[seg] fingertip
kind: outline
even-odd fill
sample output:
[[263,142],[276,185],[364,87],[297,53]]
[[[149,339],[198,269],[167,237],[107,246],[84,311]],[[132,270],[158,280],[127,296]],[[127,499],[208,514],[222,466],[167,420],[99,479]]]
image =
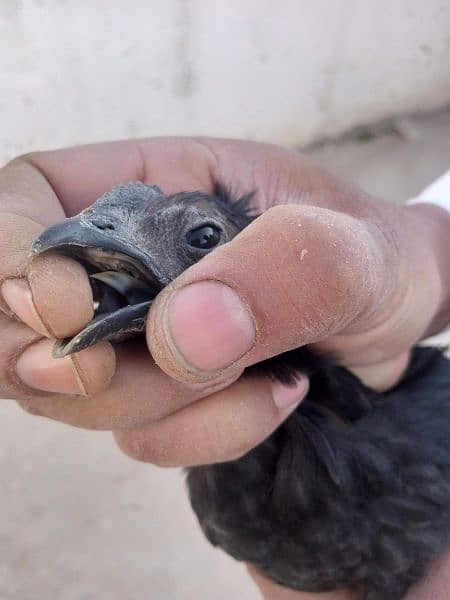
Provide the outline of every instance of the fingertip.
[[222,377],[254,346],[256,339],[256,330],[254,320],[249,309],[241,300],[235,290],[222,282],[206,280],[194,282],[178,289],[168,289],[161,293],[152,308],[147,326],[147,341],[153,357],[159,366],[171,376],[184,382],[202,383]]
[[174,292],[168,302],[167,311],[167,335],[170,343],[182,357],[188,368],[211,372],[226,368],[245,354],[254,344],[256,335],[254,321],[247,308],[234,289],[218,281],[199,281],[186,286]]
[[2,285],[1,291],[3,299],[12,312],[15,317],[38,333],[49,338],[50,335],[48,331],[37,312],[33,301],[31,289],[26,279],[7,279]]
[[102,342],[76,354],[59,359],[53,358],[52,353],[54,340],[43,339],[27,347],[17,360],[15,367],[15,372],[20,381],[28,387],[45,392],[73,395],[92,395],[108,387],[115,372],[116,364],[114,348],[108,342]]
[[67,257],[55,255],[41,255],[32,260],[28,273],[28,281],[31,292],[33,306],[45,329],[55,338],[61,338],[70,337],[82,329],[85,325],[91,321],[94,315],[93,296],[87,273],[79,263]]
[[53,359],[52,354],[53,341],[45,339],[37,342],[27,347],[17,360],[15,367],[15,372],[21,382],[28,387],[42,391],[74,395],[83,393],[75,374],[70,357],[59,360]]
[[296,379],[294,385],[286,385],[278,381],[274,381],[272,384],[272,396],[274,404],[281,413],[290,412],[304,399],[308,392],[309,388],[309,381],[306,376],[299,374]]

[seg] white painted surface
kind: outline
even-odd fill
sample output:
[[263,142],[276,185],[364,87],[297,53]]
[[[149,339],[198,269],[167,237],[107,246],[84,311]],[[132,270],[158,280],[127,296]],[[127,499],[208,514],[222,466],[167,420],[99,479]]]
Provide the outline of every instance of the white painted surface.
[[207,134],[269,140],[291,145],[307,143],[386,116],[436,108],[450,102],[450,3],[446,0],[313,0],[229,0],[225,3],[218,0],[90,0],[0,0],[0,161],[30,150],[104,139],[163,134]]

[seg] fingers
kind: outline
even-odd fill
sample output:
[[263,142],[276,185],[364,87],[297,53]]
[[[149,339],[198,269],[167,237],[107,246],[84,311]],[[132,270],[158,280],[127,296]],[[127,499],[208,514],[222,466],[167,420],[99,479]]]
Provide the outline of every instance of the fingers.
[[79,264],[64,257],[38,257],[30,264],[29,252],[32,242],[42,230],[42,226],[24,216],[7,213],[0,213],[0,255],[2,259],[0,266],[0,281],[2,293],[0,299],[0,307],[7,315],[12,313],[42,335],[57,337],[63,337],[73,334],[91,320],[93,315],[93,303],[91,290],[86,272]]
[[52,340],[37,340],[37,335],[25,325],[4,320],[5,341],[0,352],[0,373],[4,374],[0,382],[0,394],[4,397],[15,399],[29,412],[88,429],[118,429],[134,427],[162,418],[228,384],[228,380],[211,386],[185,386],[170,379],[154,364],[144,343],[123,343],[117,349],[117,355],[110,344],[104,342],[63,359],[51,358]]
[[88,276],[84,268],[74,261],[65,257],[45,255],[34,258],[28,269],[28,280],[34,305],[39,316],[50,335],[56,338],[64,338],[75,334],[91,321],[94,315],[93,298]]
[[[30,387],[41,391],[88,396],[93,396],[109,385],[115,370],[115,354],[111,345],[105,342],[101,342],[90,348],[71,356],[60,359],[53,359],[51,353],[54,342],[53,340],[42,340],[26,348],[24,352],[20,355],[15,366],[15,372],[21,382]],[[41,397],[37,403],[44,404]]]
[[390,292],[396,265],[386,268],[386,250],[377,235],[376,229],[357,219],[332,211],[304,206],[287,205],[271,208],[228,244],[224,245],[185,272],[159,295],[151,310],[147,330],[147,341],[154,359],[169,375],[181,381],[210,381],[290,349],[328,337],[357,322],[362,326],[372,312],[375,302]]
[[29,346],[39,339],[40,335],[23,324],[13,321],[0,313],[0,329],[2,333],[2,338],[0,346],[0,398],[16,399],[19,394],[25,393],[24,387],[15,373],[15,366],[18,356]]
[[46,176],[34,164],[30,156],[28,159],[17,159],[8,164],[0,170],[0,211],[20,215],[44,226],[49,225],[64,218],[64,211]]
[[[75,358],[60,359],[56,360],[51,358],[52,340],[42,339],[40,335],[25,325],[0,315],[0,327],[2,334],[2,342],[0,346],[0,397],[23,401],[30,411],[47,416],[40,405],[51,405],[53,401],[64,400],[66,404],[71,402],[74,396],[61,394],[92,395],[107,387],[113,375],[115,366],[115,355],[110,344],[103,343],[77,354]],[[58,392],[49,395],[45,392]],[[82,400],[86,404],[86,397]]]
[[[160,185],[169,192],[181,189],[210,189],[215,178],[216,161],[214,152],[202,142],[190,140],[151,140],[141,143],[118,143],[29,155],[10,164],[2,171],[0,184],[8,193],[3,205],[12,209],[16,206],[10,198],[18,198],[19,207],[36,206],[31,200],[36,197],[40,206],[45,208],[45,223],[52,222],[62,217],[60,199],[67,214],[78,212],[103,192],[117,183],[132,179],[143,179]],[[120,375],[112,380],[120,394],[113,392],[98,403],[99,410],[90,415],[93,408],[78,395],[97,393],[109,382],[114,362],[109,345],[97,346],[95,358],[92,353],[79,353],[78,361],[104,366],[95,371],[99,376],[96,381],[86,383],[72,359],[58,363],[49,357],[50,343],[40,342],[24,350],[27,345],[25,341],[14,350],[7,345],[17,365],[14,376],[20,373],[26,390],[11,390],[10,396],[19,397],[23,394],[29,407],[35,402],[30,388],[36,388],[36,405],[31,410],[83,426],[105,427],[138,421],[137,413],[149,419],[167,414],[199,396],[198,388],[189,393],[184,389],[167,391],[167,406],[155,409],[156,401],[149,410],[142,410],[142,387],[133,394]],[[27,271],[29,246],[41,229],[33,222],[22,238],[17,265],[5,266],[4,308],[41,335],[63,337],[82,327],[92,316],[92,299],[85,272],[69,259],[48,257],[39,258]],[[150,373],[154,368],[146,354],[140,353],[140,372]],[[6,233],[21,231],[17,215],[12,215],[13,222],[5,225]],[[121,373],[135,372],[137,367],[124,360]],[[5,254],[15,256],[9,247],[14,236],[5,242]],[[238,368],[224,380],[229,381],[238,377],[240,372]],[[129,393],[135,400],[123,408]],[[211,388],[210,384],[202,386],[202,393]],[[70,402],[70,408],[64,408],[64,401]],[[39,217],[39,209],[32,214]],[[149,380],[144,377],[146,387]],[[23,352],[21,360],[16,359]]]
[[[24,276],[29,258],[28,254],[32,242],[42,230],[42,226],[48,225],[78,212],[116,184],[132,180],[141,180],[160,185],[168,192],[190,189],[211,189],[215,162],[213,153],[204,145],[194,140],[170,139],[121,142],[79,147],[51,152],[35,153],[16,159],[0,170],[0,211],[4,213],[0,218],[0,250],[6,259],[0,268],[0,285],[4,279]],[[54,276],[54,299],[61,293],[68,278],[59,279]],[[76,314],[69,325],[69,331],[85,319]],[[39,285],[35,284],[32,299],[44,306],[37,297]],[[83,283],[81,300],[82,310],[86,309],[84,294],[87,288]],[[61,323],[55,317],[55,331],[61,332]],[[43,311],[52,314],[52,306]],[[69,304],[65,313],[71,315]],[[7,309],[0,298],[0,306]],[[42,324],[37,326],[42,331]],[[45,324],[45,314],[42,318]]]
[[[364,312],[370,291],[380,280],[381,260],[365,222],[335,212],[292,205],[270,210],[232,243],[192,269],[161,295],[149,325],[149,344],[160,365],[170,374],[194,385],[206,385],[236,378],[246,365],[294,346],[319,339],[343,327]],[[53,222],[62,216],[60,201],[68,215],[79,211],[116,183],[136,179],[158,184],[168,192],[190,189],[210,190],[215,179],[236,184],[240,191],[258,190],[257,198],[261,209],[276,202],[314,202],[322,206],[332,205],[354,214],[368,215],[375,223],[377,212],[361,196],[310,164],[297,154],[269,145],[206,139],[196,140],[161,139],[98,145],[30,155],[13,162],[0,172],[0,189],[6,190],[1,198],[2,205],[38,217],[43,206],[42,222]],[[18,317],[42,335],[69,335],[88,321],[92,314],[92,299],[85,274],[68,261],[33,266],[28,289],[25,282],[7,284],[3,295]],[[25,272],[25,251],[36,234],[31,231],[25,235],[15,270],[6,269],[2,278],[22,277]],[[67,420],[84,422],[88,417],[79,418],[75,413],[67,415]],[[41,376],[36,371],[28,374],[28,383]],[[186,285],[195,282],[207,287],[202,289]],[[45,278],[45,271],[57,273],[57,277]],[[103,362],[110,360],[110,355],[101,354]],[[72,381],[62,391],[75,388]],[[383,281],[383,291],[389,288],[389,282]],[[56,368],[61,375],[63,369],[60,363]],[[192,310],[179,309],[190,304]],[[200,318],[208,314],[207,323]]]
[[[225,460],[243,447],[248,449],[268,435],[291,411],[306,393],[307,381],[301,377],[297,385],[287,388],[264,379],[221,380],[213,384],[185,385],[169,378],[150,360],[144,345],[136,342],[124,344],[117,348],[117,370],[114,369],[114,355],[107,357],[108,344],[99,344],[65,359],[53,361],[50,357],[51,342],[47,340],[34,342],[29,329],[19,324],[10,324],[23,332],[25,349],[11,372],[6,368],[11,357],[5,347],[0,364],[0,370],[11,374],[8,388],[4,383],[0,390],[5,395],[19,400],[27,411],[84,428],[124,430],[124,439],[136,440],[136,445],[143,443],[150,457],[150,452],[145,444],[147,438],[155,453],[164,453],[167,444],[173,444],[175,454],[170,458],[179,464],[206,459],[212,452],[212,460]],[[26,377],[22,373],[24,361],[29,361]],[[15,331],[16,341],[20,332]],[[221,395],[217,392],[226,389]]]
[[29,327],[3,319],[0,376],[2,380],[2,397],[16,398],[30,405],[30,387],[40,391],[31,394],[40,397],[43,391],[67,394],[93,394],[108,385],[115,368],[114,352],[109,344],[100,344],[90,351],[64,361],[55,361],[51,357],[52,340],[32,343],[42,336],[61,338],[72,335],[88,323],[93,318],[93,302],[91,290],[85,270],[75,261],[59,256],[38,257],[30,263],[29,252],[32,241],[43,228],[39,224],[21,215],[0,213],[0,279],[1,285],[0,308],[5,313]]
[[[291,199],[306,198],[320,183],[322,191],[328,189],[335,199],[343,195],[337,182],[297,154],[274,146],[247,142],[207,139],[162,138],[158,139],[101,144],[33,154],[17,159],[0,171],[0,207],[36,219],[39,223],[48,224],[61,219],[65,213],[70,216],[94,201],[98,196],[118,183],[135,179],[158,184],[169,193],[186,189],[210,190],[215,180],[238,181],[238,186],[247,192],[257,187],[262,209],[266,202],[284,202],[289,195]],[[22,273],[29,246],[39,231],[36,226],[34,231],[27,231],[20,255]],[[71,314],[68,325],[68,331],[76,330],[80,322],[86,321],[87,315],[73,314],[67,309],[66,314]],[[45,328],[34,318],[34,324],[42,333]],[[87,305],[82,296],[80,309],[86,311]],[[61,332],[61,323],[55,322],[55,331]],[[9,227],[9,232],[18,230],[16,223]],[[14,274],[6,269],[4,277]],[[40,315],[46,326],[45,315]],[[62,292],[57,289],[54,298]],[[353,195],[346,189],[348,198]],[[82,291],[88,289],[83,284]],[[37,295],[37,286],[33,293]]]
[[261,212],[268,207],[281,203],[296,202],[337,209],[356,214],[377,214],[371,208],[371,204],[360,190],[338,180],[300,154],[274,145],[236,140],[205,138],[177,138],[173,137],[123,141],[89,145],[48,152],[33,153],[18,160],[45,176],[69,217],[90,204],[103,193],[120,183],[136,180],[158,185],[167,193],[194,190],[211,191],[215,182],[220,181],[230,186],[235,194],[256,191],[255,199]]
[[115,438],[120,448],[133,458],[162,466],[189,466],[234,460],[246,453],[262,441],[279,426],[282,421],[291,413],[307,393],[308,385],[306,378],[299,378],[295,386],[286,388],[265,378],[258,379],[243,377],[225,389],[216,392],[168,417],[142,427],[115,432]]
[[1,299],[0,308],[7,314],[12,314],[40,334],[58,338],[72,335],[88,323],[93,318],[93,301],[91,289],[86,271],[75,261],[59,256],[39,256],[30,263],[29,253],[32,241],[42,229],[40,225],[20,215],[0,214],[0,254],[3,258],[0,265]]
[[158,185],[167,193],[188,190],[212,190],[215,157],[207,147],[195,140],[179,138],[157,138],[152,140],[125,141],[77,147],[50,152],[35,153],[30,155],[34,165],[46,175],[69,216],[75,214],[92,203],[102,194],[118,184],[136,180]]
[[[0,310],[27,325],[32,331],[16,324],[5,322],[2,331],[2,379],[3,395],[20,399],[27,403],[30,397],[29,382],[35,383],[40,392],[32,392],[40,396],[43,391],[80,394],[93,393],[109,383],[115,363],[112,347],[104,344],[78,358],[79,368],[83,373],[83,382],[79,377],[74,361],[70,359],[64,362],[52,361],[50,357],[51,342],[31,344],[40,336],[61,338],[72,335],[88,323],[93,317],[93,299],[86,272],[78,263],[64,257],[52,256],[38,257],[30,263],[30,250],[32,242],[42,231],[44,225],[63,218],[64,214],[54,192],[46,179],[32,163],[21,160],[17,160],[0,170],[0,209],[10,209],[18,212],[0,212],[0,281],[1,287]],[[19,371],[14,367],[21,356]],[[24,379],[18,382],[18,372]]]
[[[42,226],[29,218],[9,213],[0,213],[0,255],[2,259],[0,262],[0,284],[3,284],[6,279],[11,278],[21,278],[25,277],[29,259],[29,253],[32,241],[42,230]],[[0,307],[6,314],[10,312],[9,308],[0,296]]]

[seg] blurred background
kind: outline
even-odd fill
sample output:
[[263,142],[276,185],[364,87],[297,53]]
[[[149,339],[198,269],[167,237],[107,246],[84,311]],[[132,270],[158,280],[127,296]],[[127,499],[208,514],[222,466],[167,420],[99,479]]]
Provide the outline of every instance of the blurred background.
[[450,102],[450,3],[446,0],[364,0],[280,0],[231,0],[227,2],[195,0],[131,1],[97,0],[81,3],[75,0],[0,0],[0,110],[2,129],[1,159],[33,149],[142,135],[195,134],[241,137],[293,145],[303,145],[342,133],[352,127],[403,114],[428,111],[443,107]]
[[[137,1],[91,0],[89,4],[68,0],[0,0],[0,164],[21,153],[80,143],[139,136],[203,134],[263,140],[301,148],[330,169],[359,183],[372,193],[399,203],[414,195],[450,166],[450,3],[446,0],[364,0],[305,1],[236,0],[203,2],[199,0]],[[182,473],[133,462],[115,448],[108,433],[84,432],[23,414],[12,402],[0,402],[0,599],[5,600],[137,600],[258,599],[258,595],[242,568],[204,542],[187,504]]]

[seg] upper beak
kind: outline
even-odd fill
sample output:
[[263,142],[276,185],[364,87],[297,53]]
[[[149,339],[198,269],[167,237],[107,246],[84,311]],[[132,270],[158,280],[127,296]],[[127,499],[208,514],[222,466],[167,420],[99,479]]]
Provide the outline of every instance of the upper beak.
[[105,236],[102,236],[100,230],[92,227],[83,226],[80,216],[75,216],[53,225],[47,228],[34,242],[31,249],[31,254],[36,255],[40,254],[48,250],[60,248],[63,246],[78,246],[83,247],[99,245],[106,242]]
[[83,212],[81,214],[50,226],[35,240],[31,248],[30,256],[35,256],[51,250],[57,251],[58,253],[83,260],[87,257],[89,250],[96,249],[98,260],[101,264],[102,252],[109,257],[113,253],[118,253],[125,260],[130,258],[130,265],[139,271],[142,277],[152,282],[157,281],[166,285],[165,278],[156,264],[149,255],[138,248],[124,235],[120,236],[115,229],[102,228],[83,217]]

